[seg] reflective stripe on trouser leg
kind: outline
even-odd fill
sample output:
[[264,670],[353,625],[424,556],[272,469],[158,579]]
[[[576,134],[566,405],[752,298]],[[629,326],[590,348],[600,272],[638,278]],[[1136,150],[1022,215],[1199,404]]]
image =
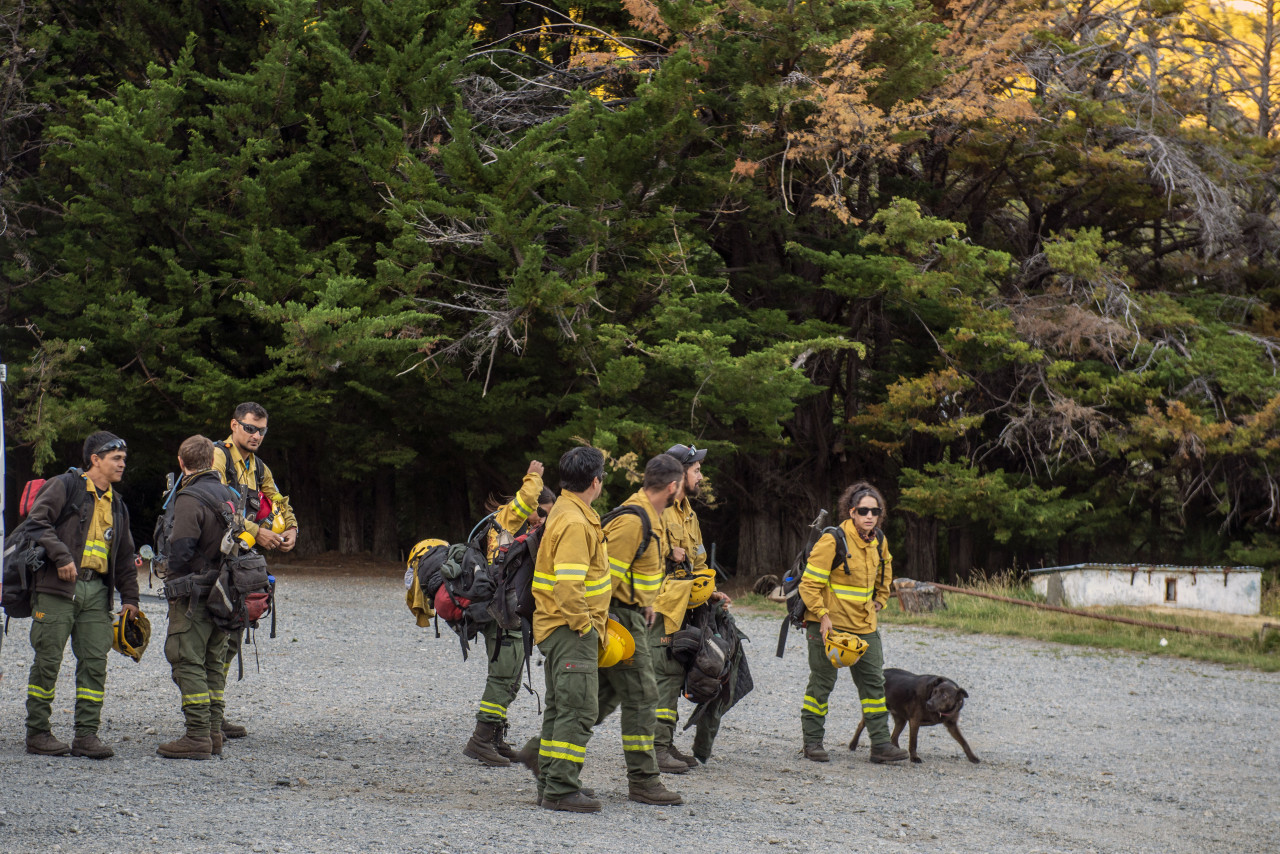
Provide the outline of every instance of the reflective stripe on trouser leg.
[[878,631],[859,636],[869,645],[866,654],[850,669],[861,700],[863,716],[872,745],[887,743],[891,740],[885,698],[882,642]]
[[652,663],[658,694],[656,709],[655,748],[660,750],[668,747],[672,744],[675,728],[678,722],[678,701],[684,682],[684,669],[669,654],[670,636],[665,634],[664,620],[660,615],[649,632]]
[[75,735],[80,736],[97,733],[100,725],[107,670],[107,657],[110,653],[112,641],[112,619],[108,589],[103,581],[95,579],[90,581],[77,581],[74,620],[71,633],[71,647],[77,661],[76,668],[77,696],[75,710]]
[[539,790],[547,799],[558,800],[580,789],[580,772],[597,713],[598,670],[596,662],[598,640],[594,630],[581,637],[566,626],[559,626],[538,645],[544,656],[545,691],[543,723],[539,743]]
[[807,651],[810,673],[802,703],[801,718],[803,742],[809,744],[822,742],[825,737],[825,720],[829,707],[828,700],[837,680],[838,671],[827,658],[818,622],[809,622],[806,628]]
[[170,601],[169,612],[169,627],[165,642],[165,655],[171,666],[173,680],[179,687],[181,705],[188,733],[197,736],[207,736],[221,726],[224,699],[225,677],[224,667],[227,635],[213,623],[202,604],[198,604],[187,618],[188,599]]
[[[520,669],[523,659],[523,641],[520,632],[503,631],[495,622],[482,625],[488,657],[488,668],[485,686],[476,716],[477,721],[505,725],[508,715],[508,707],[518,692],[520,681]],[[494,657],[495,646],[498,646],[498,656]]]
[[[633,782],[644,782],[658,778],[659,773],[654,747],[656,725],[655,708],[659,696],[652,665],[651,650],[648,644],[639,643],[633,657],[600,671],[601,694],[615,696],[621,710],[620,721],[624,756],[628,779]],[[620,623],[635,637],[644,637],[648,629],[641,613],[628,609],[619,609],[617,616]]]

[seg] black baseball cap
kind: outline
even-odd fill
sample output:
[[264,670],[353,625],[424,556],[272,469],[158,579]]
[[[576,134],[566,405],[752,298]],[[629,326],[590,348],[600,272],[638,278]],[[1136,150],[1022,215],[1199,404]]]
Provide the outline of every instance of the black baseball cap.
[[681,444],[676,444],[665,452],[679,461],[684,466],[689,466],[704,459],[707,454],[707,449],[698,449],[694,446],[688,446]]

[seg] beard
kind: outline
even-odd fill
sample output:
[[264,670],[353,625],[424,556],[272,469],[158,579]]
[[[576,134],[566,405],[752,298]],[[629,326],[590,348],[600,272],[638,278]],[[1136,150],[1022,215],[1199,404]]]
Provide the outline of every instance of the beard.
[[685,497],[691,498],[697,496],[699,492],[699,484],[690,484],[687,477],[683,485],[683,490]]

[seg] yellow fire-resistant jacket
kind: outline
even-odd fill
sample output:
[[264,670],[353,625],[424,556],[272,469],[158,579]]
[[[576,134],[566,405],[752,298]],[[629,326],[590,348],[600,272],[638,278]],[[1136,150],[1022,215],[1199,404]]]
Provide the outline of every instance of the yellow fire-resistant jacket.
[[[517,536],[536,508],[543,488],[542,477],[536,473],[530,472],[525,475],[521,486],[513,499],[498,510],[494,519],[499,528],[510,537]],[[488,538],[487,557],[492,563],[503,540],[497,530],[491,530]]]
[[[651,535],[645,546],[645,550],[635,562],[631,563],[641,545],[640,540],[643,533],[643,526],[639,518],[632,514],[622,514],[610,521],[604,530],[607,542],[612,583],[612,596],[622,603],[646,607],[653,607],[662,583],[665,565],[666,537],[661,517],[654,511],[653,506],[642,488],[625,501],[622,506],[638,506],[647,516],[651,529]],[[631,589],[634,581],[634,597]]]
[[[703,541],[698,518],[688,498],[684,498],[665,510],[662,517],[668,538],[668,552],[677,547],[683,548],[695,571],[707,567],[707,554]],[[668,581],[663,584],[654,610],[663,616],[666,630],[668,634],[679,630],[683,623],[694,581]]]
[[[845,563],[837,562],[833,565],[837,551],[834,535],[828,533],[823,535],[811,550],[799,586],[799,593],[807,609],[805,620],[817,621],[829,613],[833,628],[864,635],[876,630],[878,623],[874,603],[887,604],[892,576],[892,558],[886,541],[880,541],[875,537],[869,542],[864,541],[857,531],[853,521],[847,520],[839,526],[844,533],[848,552],[847,569]],[[883,578],[878,582],[882,549],[884,568]]]
[[533,623],[534,642],[539,643],[563,624],[579,634],[592,627],[603,637],[612,589],[607,550],[598,514],[574,494],[564,491],[547,518],[536,561],[532,585],[535,604]]
[[[271,498],[274,504],[280,504],[279,509],[285,522],[285,530],[298,527],[298,522],[287,497],[282,496],[282,500],[277,503],[274,497],[280,493],[269,467],[263,461],[262,468],[263,472],[262,483],[257,483],[257,466],[253,455],[244,456],[231,437],[221,443],[215,443],[213,469],[218,472],[220,478],[226,483],[226,455],[230,452],[231,462],[231,469],[235,474],[236,482],[227,484],[237,488],[243,486],[252,491],[259,491]],[[259,527],[253,520],[245,520],[245,529],[257,539]]]

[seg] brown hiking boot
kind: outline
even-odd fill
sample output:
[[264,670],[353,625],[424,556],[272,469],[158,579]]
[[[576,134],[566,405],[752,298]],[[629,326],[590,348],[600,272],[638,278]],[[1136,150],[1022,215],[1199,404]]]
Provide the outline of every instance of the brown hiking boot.
[[220,756],[222,753],[224,738],[220,732],[216,732],[210,734],[211,746],[211,753],[216,756]]
[[804,757],[816,762],[828,762],[830,759],[828,752],[825,750],[822,742],[817,742],[803,745],[803,751]]
[[909,755],[909,752],[894,745],[890,741],[882,744],[872,745],[869,758],[870,762],[878,764],[901,761],[907,759]]
[[473,734],[464,748],[464,755],[477,760],[486,766],[495,767],[506,767],[511,764],[510,760],[498,753],[494,747],[493,741],[497,727],[492,723],[477,721]]
[[163,757],[170,758],[202,760],[212,759],[212,739],[208,736],[194,736],[189,733],[178,739],[168,743],[161,744],[157,749],[157,754]]
[[540,767],[539,758],[539,739],[535,738],[531,738],[516,754],[515,759],[525,766],[532,773],[535,778],[539,776]]
[[510,762],[518,759],[516,751],[505,741],[505,737],[507,726],[504,724],[500,726],[495,725],[493,744],[494,750]]
[[221,725],[221,731],[223,736],[228,739],[235,739],[247,737],[247,730],[243,725],[232,723],[224,719]]
[[71,746],[52,736],[51,732],[42,732],[34,734],[29,734],[26,739],[26,752],[30,754],[50,756],[65,756],[71,752]]
[[663,773],[676,774],[683,774],[689,772],[689,765],[682,760],[678,759],[671,754],[668,747],[664,746],[655,749],[656,758],[659,770]]
[[662,806],[678,805],[683,803],[682,797],[677,793],[666,789],[658,777],[642,783],[628,782],[628,799],[639,803]]
[[110,758],[115,755],[113,749],[103,743],[94,732],[83,736],[78,736],[74,738],[70,749],[71,755],[100,760]]
[[585,813],[601,812],[601,802],[587,796],[580,791],[576,791],[557,800],[543,797],[540,806],[545,809]]
[[685,763],[691,768],[696,768],[699,761],[692,756],[685,754],[673,744],[667,747],[668,753],[674,758]]

